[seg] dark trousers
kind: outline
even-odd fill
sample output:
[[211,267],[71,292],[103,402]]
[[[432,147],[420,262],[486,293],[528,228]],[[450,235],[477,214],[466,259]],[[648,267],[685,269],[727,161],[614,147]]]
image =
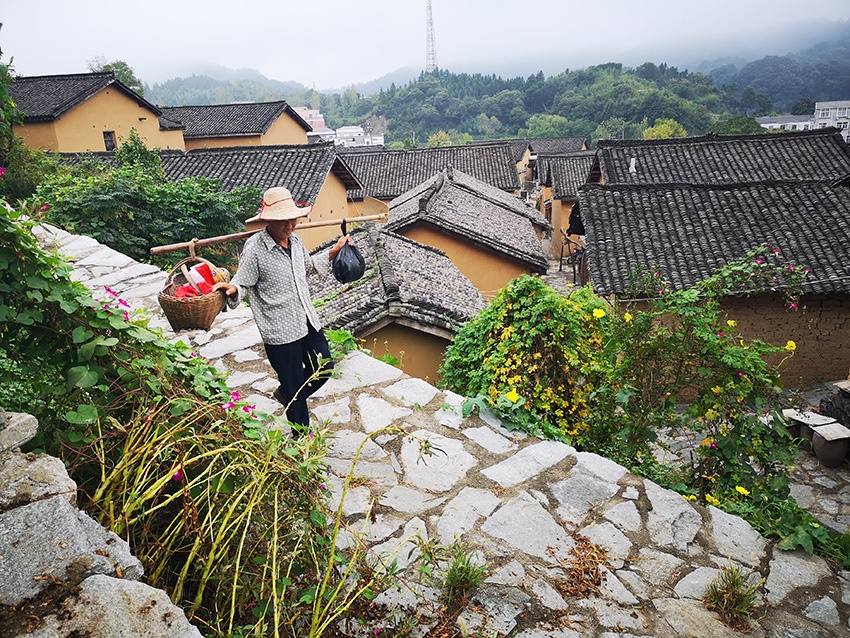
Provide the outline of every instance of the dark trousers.
[[[279,393],[287,409],[286,416],[289,421],[306,429],[309,425],[309,414],[306,399],[322,386],[327,380],[333,367],[327,340],[322,330],[316,331],[308,322],[308,334],[299,340],[288,344],[274,345],[265,344],[265,348],[270,364],[277,374],[280,382]],[[321,356],[321,371],[317,374],[319,368]]]

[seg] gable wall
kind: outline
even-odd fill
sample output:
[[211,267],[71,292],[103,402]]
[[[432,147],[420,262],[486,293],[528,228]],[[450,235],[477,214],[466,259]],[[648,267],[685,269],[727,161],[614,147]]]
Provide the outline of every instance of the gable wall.
[[261,145],[301,145],[308,144],[307,133],[288,113],[284,113],[270,126],[268,130],[262,137]]
[[466,241],[447,235],[427,226],[419,224],[403,231],[401,235],[427,245],[441,249],[453,263],[472,283],[486,299],[490,299],[511,280],[523,274],[531,274],[531,268],[522,264],[507,256],[501,256],[489,250],[473,245]]
[[30,147],[59,152],[105,151],[103,131],[114,131],[117,146],[129,135],[131,129],[135,129],[148,147],[158,147],[164,149],[184,149],[182,131],[160,131],[158,115],[139,104],[117,89],[109,87],[101,91],[53,122],[53,140],[41,130],[34,129],[32,135],[21,135]]
[[[331,172],[325,181],[314,204],[309,221],[314,222],[337,220],[352,216],[347,199],[347,192],[344,184],[338,176]],[[334,224],[330,226],[308,229],[299,233],[309,251],[322,243],[341,236],[341,230],[339,224]]]

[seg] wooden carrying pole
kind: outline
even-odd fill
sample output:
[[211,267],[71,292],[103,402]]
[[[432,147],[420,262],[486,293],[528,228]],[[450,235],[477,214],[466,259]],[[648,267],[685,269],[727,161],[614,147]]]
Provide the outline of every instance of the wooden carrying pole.
[[[197,239],[190,241],[155,247],[151,248],[150,253],[154,255],[182,250],[189,250],[193,252],[195,248],[203,247],[216,244],[240,240],[262,231],[264,227],[237,233],[202,239]],[[296,226],[296,231],[303,229],[341,225],[344,220],[349,224],[364,221],[375,221],[387,218],[387,213],[374,215],[352,217],[340,219],[302,223]]]

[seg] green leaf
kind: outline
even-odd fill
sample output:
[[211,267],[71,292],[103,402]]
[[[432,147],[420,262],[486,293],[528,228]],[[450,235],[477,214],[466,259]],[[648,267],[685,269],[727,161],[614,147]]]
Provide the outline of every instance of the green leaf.
[[173,416],[179,416],[185,413],[191,409],[194,404],[188,400],[182,399],[174,402],[169,413]]
[[69,387],[77,386],[75,387],[86,388],[91,387],[98,382],[99,376],[96,372],[92,371],[88,366],[76,366],[68,370],[67,379],[67,383]]
[[96,422],[98,417],[98,412],[95,406],[87,404],[83,404],[78,406],[76,410],[71,410],[64,415],[66,420],[70,423],[75,424],[90,424]]
[[72,335],[73,343],[82,343],[89,340],[94,336],[93,333],[82,326],[78,326],[72,331]]

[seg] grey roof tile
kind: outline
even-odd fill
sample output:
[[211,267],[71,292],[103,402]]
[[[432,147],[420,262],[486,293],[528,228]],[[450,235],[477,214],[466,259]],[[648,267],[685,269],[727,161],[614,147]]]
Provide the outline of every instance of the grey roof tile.
[[764,243],[779,249],[789,261],[812,268],[803,291],[811,294],[850,293],[850,257],[847,240],[850,235],[850,189],[822,183],[797,183],[776,182],[750,185],[722,186],[669,185],[636,187],[588,185],[580,190],[580,204],[587,233],[586,243],[591,284],[599,294],[622,294],[628,291],[629,274],[636,266],[653,267],[657,264],[674,289],[684,289],[707,277],[720,267]]
[[541,184],[552,187],[552,196],[556,199],[578,199],[578,188],[588,183],[596,156],[596,151],[581,151],[573,153],[560,155],[539,155],[537,159],[538,175]]
[[515,197],[455,169],[446,169],[390,202],[390,215],[386,228],[400,233],[417,224],[428,224],[459,237],[468,242],[480,244],[532,267],[535,272],[547,272],[548,262],[533,226],[551,230],[551,225],[537,210]]
[[362,199],[364,195],[383,200],[390,200],[426,181],[439,171],[451,166],[502,190],[511,192],[518,191],[520,187],[515,164],[508,144],[495,143],[486,145],[447,146],[422,149],[373,151],[348,149],[344,154],[344,159],[363,183],[362,190],[351,190],[349,194],[354,199]]
[[[395,234],[371,222],[349,232],[353,241],[362,254],[366,263],[366,273],[363,278],[350,284],[341,284],[332,277],[324,279],[312,275],[310,282],[313,299],[321,301],[318,311],[323,322],[327,327],[346,330],[358,335],[385,320],[400,320],[443,332],[448,339],[466,322],[484,308],[485,303],[480,293],[441,251]],[[314,249],[311,254],[327,254],[335,239]]]
[[285,113],[306,131],[312,131],[311,126],[306,122],[284,101],[256,103],[241,103],[214,105],[170,107],[161,107],[163,117],[172,122],[183,123],[185,138],[232,137],[263,134]]
[[[599,140],[598,155],[604,183],[609,185],[630,184],[739,184],[772,181],[818,181],[835,179],[850,174],[850,150],[836,129],[821,129],[813,131],[752,135],[708,135],[700,137],[657,140]],[[634,159],[634,172],[629,171]]]
[[145,108],[157,115],[161,115],[161,110],[115,78],[112,72],[97,73],[16,77],[9,87],[9,91],[18,108],[24,115],[24,123],[50,121],[55,120],[81,104],[101,91],[110,87],[114,87]]
[[347,188],[357,188],[361,184],[342,158],[337,155],[332,144],[313,144],[309,145],[243,147],[232,147],[221,149],[197,149],[184,153],[162,153],[163,166],[169,179],[174,180],[191,176],[202,176],[220,179],[225,190],[231,190],[240,186],[251,185],[263,190],[275,186],[287,186],[297,201],[307,203],[314,203],[329,174],[334,173],[341,179]]

